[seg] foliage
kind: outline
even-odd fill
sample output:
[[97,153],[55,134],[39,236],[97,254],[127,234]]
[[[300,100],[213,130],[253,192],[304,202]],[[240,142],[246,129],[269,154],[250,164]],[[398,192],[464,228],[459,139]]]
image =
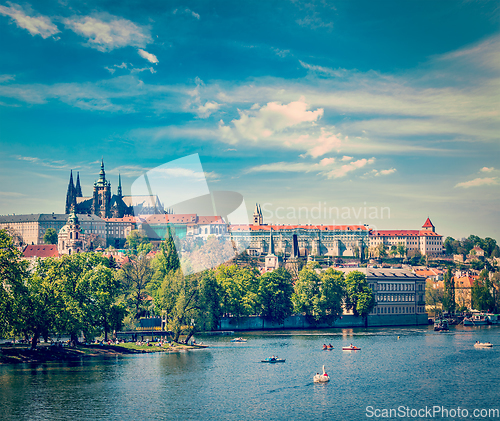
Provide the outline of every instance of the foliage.
[[371,311],[375,305],[375,297],[373,292],[366,282],[366,276],[362,273],[358,271],[351,271],[345,278],[345,289],[346,293],[345,300],[345,305],[348,310],[352,310],[355,316],[359,316],[366,317]]
[[118,274],[118,276],[122,283],[127,302],[133,309],[134,318],[139,319],[147,310],[145,306],[148,293],[147,287],[153,276],[154,272],[151,259],[143,251],[137,255],[128,257],[130,261],[124,264]]
[[217,282],[221,289],[221,308],[223,314],[229,314],[237,317],[255,314],[255,301],[258,288],[258,273],[255,269],[245,268],[241,268],[235,265],[222,265],[216,269],[215,273]]
[[471,293],[472,307],[477,310],[484,311],[492,311],[495,306],[495,300],[492,293],[493,286],[489,278],[488,270],[483,270],[480,274],[479,278],[475,280],[471,289]]
[[[125,246],[130,249],[133,253],[137,253],[138,252],[141,245],[150,243],[149,242],[149,240],[145,233],[141,230],[132,230],[127,237],[126,240]],[[144,249],[140,250],[144,251]]]
[[44,244],[58,244],[58,235],[55,229],[53,228],[48,228],[45,232],[43,239]]
[[291,298],[293,293],[292,278],[290,273],[282,267],[277,270],[263,274],[260,278],[256,299],[258,307],[258,313],[264,318],[271,321],[282,323],[286,317],[290,316],[293,308]]
[[435,314],[442,310],[443,306],[444,294],[444,290],[440,288],[434,288],[431,282],[427,282],[426,285],[425,297],[426,305],[430,307]]
[[456,308],[455,289],[455,284],[453,276],[450,268],[449,267],[444,277],[444,293],[442,302],[445,310],[449,312],[454,312]]

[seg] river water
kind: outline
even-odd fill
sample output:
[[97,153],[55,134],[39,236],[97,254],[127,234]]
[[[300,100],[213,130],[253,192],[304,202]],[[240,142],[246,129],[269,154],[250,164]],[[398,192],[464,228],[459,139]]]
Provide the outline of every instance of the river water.
[[[395,419],[428,419],[432,409],[436,419],[458,419],[467,414],[469,418],[494,419],[494,412],[484,417],[476,410],[500,409],[500,326],[454,327],[448,332],[434,332],[431,327],[368,329],[338,329],[315,331],[290,331],[238,334],[248,339],[248,343],[230,343],[230,337],[197,337],[210,348],[173,354],[139,354],[102,359],[89,359],[79,362],[12,365],[0,365],[0,419],[7,420],[299,420],[328,419],[332,420]],[[315,373],[320,371],[323,364],[332,380],[324,385],[311,382]],[[286,363],[266,364],[258,361],[273,354],[286,359]],[[496,345],[490,349],[474,349],[474,341],[488,341]],[[342,351],[341,347],[352,343],[363,349],[359,351]],[[332,343],[334,350],[322,351],[322,343]],[[434,406],[447,410],[456,412],[438,412]]]

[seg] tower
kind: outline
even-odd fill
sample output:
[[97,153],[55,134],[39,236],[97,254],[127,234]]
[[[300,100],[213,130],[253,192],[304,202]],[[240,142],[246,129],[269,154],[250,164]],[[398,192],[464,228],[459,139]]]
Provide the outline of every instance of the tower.
[[101,165],[101,169],[98,180],[94,184],[92,204],[92,213],[102,218],[107,218],[111,216],[110,210],[111,198],[111,186],[110,182],[106,180],[103,159]]
[[121,180],[121,176],[119,173],[119,179],[118,183],[117,196],[121,198],[123,197],[122,192]]
[[431,221],[430,222],[430,218],[427,218],[427,219],[422,227],[422,231],[428,231],[435,232],[435,228]]
[[58,250],[60,254],[66,254],[70,255],[74,253],[85,251],[85,247],[84,236],[82,229],[80,227],[78,218],[73,207],[70,209],[70,214],[66,224],[59,232],[58,237]]
[[263,221],[262,212],[260,207],[256,202],[255,209],[253,215],[253,225],[263,225]]
[[70,179],[68,185],[66,198],[65,213],[65,214],[69,214],[71,211],[71,207],[76,207],[76,203],[75,188],[73,180],[72,170],[71,169],[70,175]]
[[77,174],[77,179],[75,189],[75,197],[83,197],[82,191],[80,183],[79,175],[79,171]]

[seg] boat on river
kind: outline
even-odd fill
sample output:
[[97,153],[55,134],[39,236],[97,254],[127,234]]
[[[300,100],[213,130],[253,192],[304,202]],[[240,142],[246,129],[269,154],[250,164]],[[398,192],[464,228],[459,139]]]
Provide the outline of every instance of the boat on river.
[[436,319],[434,323],[434,331],[448,331],[449,329],[448,320],[446,319]]
[[329,345],[324,344],[323,346],[323,350],[329,350],[333,349],[333,347],[330,343]]
[[263,360],[260,362],[265,363],[283,363],[287,360],[284,359],[281,359],[277,357],[270,357]]
[[240,337],[236,338],[235,338],[231,340],[231,342],[236,343],[246,343],[247,341],[247,339],[244,339]]
[[474,345],[474,347],[479,348],[491,348],[493,345],[489,342],[482,343],[480,342],[476,342]]
[[468,318],[464,318],[463,323],[464,326],[476,326],[487,325],[488,323],[488,318],[486,315],[482,314],[474,314],[472,317]]
[[353,345],[351,343],[351,345],[346,347],[342,347],[342,350],[347,351],[357,350],[361,350],[361,348]]
[[313,380],[316,383],[330,382],[330,379],[328,375],[325,371],[325,367],[323,364],[323,372],[322,374],[316,373],[316,375],[314,375]]

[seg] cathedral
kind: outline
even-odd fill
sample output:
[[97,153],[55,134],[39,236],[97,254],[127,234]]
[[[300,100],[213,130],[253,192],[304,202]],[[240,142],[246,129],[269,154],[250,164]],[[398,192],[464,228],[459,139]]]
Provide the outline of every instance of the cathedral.
[[156,196],[152,197],[148,196],[124,196],[122,192],[121,177],[119,176],[118,183],[117,194],[112,194],[110,181],[106,180],[106,176],[104,168],[104,162],[102,161],[98,180],[93,183],[93,195],[89,197],[83,196],[80,181],[79,173],[77,173],[76,186],[74,183],[72,171],[71,172],[66,197],[65,214],[70,214],[72,209],[78,214],[98,215],[101,218],[122,218],[125,216],[132,216],[135,214],[160,214],[164,213],[163,207]]

